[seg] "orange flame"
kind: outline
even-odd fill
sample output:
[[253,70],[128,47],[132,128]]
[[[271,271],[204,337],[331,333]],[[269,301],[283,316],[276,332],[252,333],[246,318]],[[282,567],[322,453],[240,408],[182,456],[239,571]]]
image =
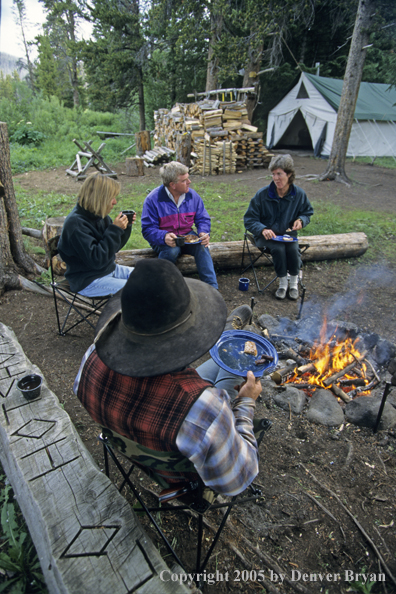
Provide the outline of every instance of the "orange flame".
[[[349,338],[339,341],[336,335],[336,329],[330,339],[326,339],[327,333],[327,321],[325,317],[321,330],[319,338],[310,350],[309,357],[312,362],[313,368],[302,374],[297,372],[285,383],[306,383],[325,388],[329,388],[323,382],[339,371],[344,369],[361,357],[361,353],[357,347],[358,339],[353,340]],[[366,373],[367,367],[365,363],[360,363],[360,376],[364,379],[367,385]],[[351,370],[343,376],[346,379],[357,379],[358,374]],[[355,388],[352,385],[344,388],[345,393]],[[360,395],[368,393],[361,390]]]

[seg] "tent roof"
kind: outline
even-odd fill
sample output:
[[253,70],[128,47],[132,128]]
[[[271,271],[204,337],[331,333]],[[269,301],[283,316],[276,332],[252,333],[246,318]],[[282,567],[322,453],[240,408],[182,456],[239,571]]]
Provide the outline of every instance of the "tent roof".
[[[384,120],[396,121],[396,89],[387,84],[361,82],[354,117],[359,120],[375,120],[379,121]],[[322,77],[306,73],[304,75],[315,87],[335,110],[338,111],[342,92],[343,80]]]

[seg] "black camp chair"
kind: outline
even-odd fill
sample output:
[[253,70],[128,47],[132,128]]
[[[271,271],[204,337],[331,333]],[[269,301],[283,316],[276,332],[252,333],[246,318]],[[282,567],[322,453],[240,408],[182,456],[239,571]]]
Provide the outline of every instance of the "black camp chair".
[[[90,319],[95,314],[100,314],[100,308],[106,304],[111,295],[93,297],[91,298],[80,295],[72,291],[67,280],[56,281],[53,266],[53,258],[58,255],[58,246],[60,235],[57,235],[49,241],[48,245],[49,249],[51,282],[52,288],[59,335],[64,336],[82,322],[86,322],[95,330],[95,326]],[[58,298],[67,305],[67,311],[63,316],[58,304]]]
[[[255,266],[259,259],[264,257],[268,262],[269,264],[273,266],[273,260],[270,252],[267,247],[257,247],[254,237],[249,231],[245,230],[244,237],[242,258],[241,267],[241,276],[246,273],[249,269],[252,269],[254,276],[257,289],[260,294],[273,284],[277,278],[277,274],[261,289],[257,276]],[[299,245],[300,253],[303,254],[311,245],[303,239],[299,239]],[[299,275],[299,287],[302,291],[302,301],[303,301],[306,289],[304,284],[302,282],[302,268]],[[246,253],[249,264],[245,267],[245,255]],[[258,250],[259,253],[255,252],[254,250]]]
[[[109,478],[109,455],[123,479],[119,489],[120,493],[126,484],[127,485],[160,536],[169,552],[184,571],[184,565],[164,534],[152,513],[169,511],[176,513],[188,509],[196,513],[198,521],[197,544],[195,571],[197,575],[204,571],[221,534],[233,506],[243,502],[255,500],[261,496],[261,491],[252,484],[249,488],[251,496],[233,496],[228,502],[216,504],[216,493],[204,485],[191,462],[182,455],[176,452],[158,452],[145,447],[106,428],[102,427],[102,431],[99,438],[103,445],[105,472]],[[141,470],[161,487],[162,491],[158,495],[159,506],[153,507],[147,506],[132,480],[132,473],[136,467]],[[226,509],[223,517],[203,562],[201,562],[203,538],[203,516],[209,509],[213,510],[222,508]],[[257,443],[261,442],[265,432],[271,427],[272,423],[267,419],[258,419],[253,422]],[[120,454],[131,466],[127,472],[114,452]],[[175,506],[163,505],[175,498],[179,499],[179,505]]]

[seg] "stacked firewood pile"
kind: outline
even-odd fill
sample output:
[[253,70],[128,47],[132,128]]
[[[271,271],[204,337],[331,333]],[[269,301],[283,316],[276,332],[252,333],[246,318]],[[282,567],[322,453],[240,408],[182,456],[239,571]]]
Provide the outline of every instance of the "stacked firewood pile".
[[155,126],[154,141],[155,146],[165,146],[175,150],[177,135],[187,132],[191,134],[192,151],[192,161],[191,172],[198,174],[214,174],[233,173],[247,168],[260,167],[267,167],[273,155],[268,151],[264,145],[262,132],[258,132],[257,127],[251,125],[249,120],[245,103],[240,101],[222,102],[218,100],[210,100],[206,99],[190,104],[176,104],[171,110],[160,109],[154,113]]

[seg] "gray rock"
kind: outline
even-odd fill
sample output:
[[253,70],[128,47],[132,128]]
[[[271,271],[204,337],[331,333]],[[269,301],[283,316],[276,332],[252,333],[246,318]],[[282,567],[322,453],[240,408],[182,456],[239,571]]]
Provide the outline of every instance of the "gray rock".
[[283,390],[278,389],[277,393],[273,397],[275,403],[281,408],[288,411],[290,410],[296,414],[300,414],[304,407],[306,400],[306,396],[303,391],[293,387],[287,387]]
[[261,397],[264,401],[272,399],[274,399],[277,394],[278,394],[279,390],[279,389],[274,381],[267,379],[263,378],[262,381],[263,391],[262,389]]
[[394,374],[396,373],[396,358],[393,358],[390,362],[387,368],[388,372],[393,375]]
[[279,322],[272,316],[268,314],[262,314],[258,320],[259,324],[264,328],[266,328],[270,334],[275,332],[275,333],[279,330],[280,326]]
[[395,345],[388,341],[383,339],[380,339],[375,347],[373,351],[373,356],[376,362],[380,365],[384,365],[388,363],[396,354],[396,349]]
[[336,426],[341,425],[344,421],[344,414],[342,409],[333,393],[328,390],[322,389],[318,389],[310,400],[309,407],[307,413],[307,418],[312,422],[329,426]]
[[371,349],[377,344],[380,339],[379,335],[375,333],[370,333],[372,334],[365,334],[363,338],[364,338],[364,344],[366,348]]
[[[370,396],[361,396],[348,403],[345,408],[345,416],[348,421],[354,424],[361,426],[372,428],[375,426],[381,401],[381,398],[373,398]],[[396,426],[396,409],[386,401],[383,411],[379,428],[383,430]]]
[[352,339],[356,338],[359,334],[359,328],[355,324],[345,321],[331,320],[328,325],[328,330],[331,330],[332,333],[336,333],[337,337],[343,338],[348,337]]

